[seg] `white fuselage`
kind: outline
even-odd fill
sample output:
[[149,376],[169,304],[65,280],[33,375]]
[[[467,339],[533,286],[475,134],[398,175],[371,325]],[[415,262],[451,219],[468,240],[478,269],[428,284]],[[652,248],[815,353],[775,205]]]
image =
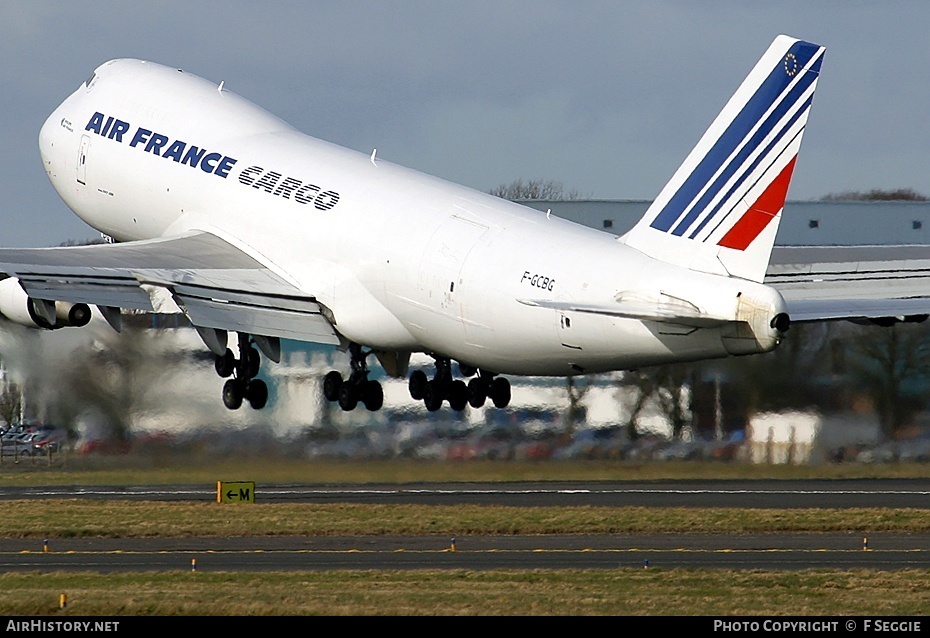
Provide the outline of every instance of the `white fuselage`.
[[[348,340],[377,350],[433,353],[497,373],[556,375],[593,372],[770,350],[781,336],[768,323],[785,308],[776,291],[754,282],[692,270],[653,259],[606,234],[309,137],[246,100],[190,74],[135,60],[118,60],[105,64],[49,117],[40,134],[40,150],[49,178],[66,203],[88,224],[120,241],[154,238],[195,230],[213,232],[263,263],[330,309],[337,331]],[[748,333],[732,325],[698,327],[534,306],[520,301],[543,301],[610,306],[619,295],[686,300],[708,316],[752,327]]]

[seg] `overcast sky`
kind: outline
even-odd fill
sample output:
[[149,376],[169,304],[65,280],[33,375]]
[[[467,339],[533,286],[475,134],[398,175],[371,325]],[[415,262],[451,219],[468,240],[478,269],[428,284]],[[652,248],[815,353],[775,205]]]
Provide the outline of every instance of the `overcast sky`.
[[775,36],[784,33],[824,45],[828,50],[788,199],[817,199],[831,191],[908,188],[930,195],[930,39],[930,3],[921,1],[761,1],[617,0],[609,2],[444,0],[148,2],[0,0],[0,188],[3,194],[0,246],[46,246],[97,235],[69,212],[46,180],[38,155],[37,134],[46,116],[102,62],[119,56],[147,59],[193,72],[253,100],[308,134],[383,158],[484,191],[516,179],[554,179],[590,198],[652,200]]

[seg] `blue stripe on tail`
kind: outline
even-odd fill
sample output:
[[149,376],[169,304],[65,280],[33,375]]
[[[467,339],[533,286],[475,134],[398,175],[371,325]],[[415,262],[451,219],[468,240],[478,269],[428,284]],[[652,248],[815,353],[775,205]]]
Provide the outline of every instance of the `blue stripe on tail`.
[[[727,192],[725,196],[720,199],[712,211],[703,219],[689,236],[693,240],[707,223],[713,219],[725,203],[729,201],[734,193],[754,171],[763,160],[775,160],[768,155],[799,118],[806,114],[812,103],[813,96],[809,96],[805,103],[786,123],[766,147],[749,166],[745,167],[741,175]],[[695,206],[695,210],[701,211],[710,202],[703,199]],[[748,156],[750,146],[754,148],[762,139],[753,141],[743,150]],[[746,157],[742,157],[732,164],[738,167]],[[725,171],[727,179],[734,170]],[[726,213],[721,221],[726,218]],[[672,231],[676,234],[682,234]]]
[[[651,227],[666,233],[675,226],[674,234],[683,235],[706,205],[726,183],[726,179],[717,179],[702,199],[703,206],[695,205],[683,220],[684,213],[702,190],[743,142],[766,112],[779,98],[796,76],[785,67],[790,55],[795,57],[798,71],[804,68],[818,51],[820,47],[804,42],[796,42],[789,50],[788,54],[779,61],[746,104],[653,221]],[[822,58],[818,58],[799,81],[797,87],[782,100],[772,117],[767,118],[759,135],[753,137],[747,152],[752,150],[776,124],[785,111],[793,105],[816,78],[819,72]],[[728,170],[730,175],[737,169],[741,162],[735,161]],[[745,155],[741,154],[737,159],[745,159]]]

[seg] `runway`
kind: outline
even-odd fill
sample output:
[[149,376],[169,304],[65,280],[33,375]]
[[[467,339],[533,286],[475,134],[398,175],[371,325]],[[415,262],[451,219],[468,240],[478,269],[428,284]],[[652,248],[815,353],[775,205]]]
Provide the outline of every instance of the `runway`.
[[[31,539],[0,539],[0,571],[40,570],[143,571],[191,570],[235,571],[365,569],[631,569],[706,568],[753,569],[859,568],[880,569],[930,568],[930,533],[880,533],[866,537],[854,532],[843,533],[618,535],[392,536],[199,538],[49,539],[48,544]],[[799,508],[930,508],[930,480],[858,479],[854,480],[809,480],[485,483],[378,485],[256,485],[256,502],[360,503],[444,505],[469,504],[540,506]],[[215,486],[71,486],[47,488],[0,488],[0,499],[183,500],[214,501]]]
[[[930,509],[930,483],[929,479],[754,480],[689,480],[553,482],[360,484],[294,484],[256,485],[256,502],[284,502],[441,505],[472,504],[548,507],[583,506],[626,507],[633,506],[658,507],[811,508],[858,508],[881,507]],[[50,498],[213,501],[216,495],[216,485],[102,486],[77,485],[53,487],[0,487],[0,499],[46,499]]]
[[930,569],[930,534],[877,534],[867,539],[848,533],[817,534],[685,535],[556,535],[534,536],[405,536],[98,539],[50,539],[47,546],[42,540],[0,539],[0,571],[54,570],[127,571],[256,571],[428,569],[486,570],[491,569],[638,569],[705,568],[793,570],[811,568]]

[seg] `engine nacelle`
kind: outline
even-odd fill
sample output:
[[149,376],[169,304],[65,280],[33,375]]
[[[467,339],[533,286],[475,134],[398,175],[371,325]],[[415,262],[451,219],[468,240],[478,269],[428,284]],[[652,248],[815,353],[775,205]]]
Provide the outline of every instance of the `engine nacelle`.
[[[30,328],[54,329],[69,326],[81,327],[87,324],[91,318],[91,311],[88,305],[83,303],[57,302],[46,302],[29,298],[16,278],[11,277],[0,281],[0,314],[10,320]],[[55,320],[50,322],[49,317]]]

